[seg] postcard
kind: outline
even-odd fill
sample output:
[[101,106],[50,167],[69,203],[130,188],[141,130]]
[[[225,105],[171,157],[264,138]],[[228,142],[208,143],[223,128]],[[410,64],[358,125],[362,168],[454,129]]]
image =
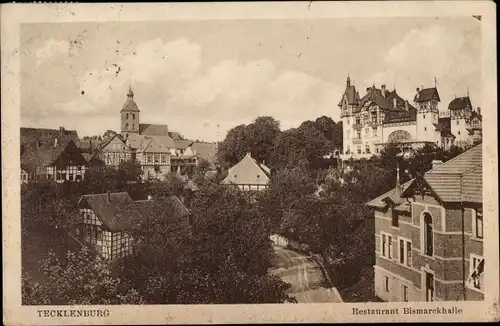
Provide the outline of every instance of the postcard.
[[5,4],[1,6],[3,245],[4,325],[78,325],[407,322],[422,321],[500,321],[499,294],[496,33],[495,3],[488,1],[285,2],[76,4],[72,3]]

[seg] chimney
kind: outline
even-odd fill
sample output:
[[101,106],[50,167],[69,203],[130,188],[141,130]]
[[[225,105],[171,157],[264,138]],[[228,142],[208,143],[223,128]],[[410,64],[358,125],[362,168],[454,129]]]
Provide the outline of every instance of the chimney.
[[107,191],[106,196],[107,197],[107,201],[110,202],[111,196],[111,195],[110,191]]
[[437,167],[443,163],[441,160],[433,160],[432,163],[432,169],[436,168]]
[[386,95],[386,85],[381,85],[381,89],[382,97],[384,97],[385,99]]

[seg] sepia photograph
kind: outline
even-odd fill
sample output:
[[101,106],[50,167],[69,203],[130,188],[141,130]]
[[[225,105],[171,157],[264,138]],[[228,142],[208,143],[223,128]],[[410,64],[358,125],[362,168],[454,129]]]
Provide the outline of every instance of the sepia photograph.
[[[144,19],[84,19],[92,5],[48,5],[48,11],[68,18],[49,18],[19,23],[15,53],[2,50],[2,58],[16,56],[18,91],[2,80],[2,116],[7,109],[18,124],[2,119],[3,153],[9,152],[9,167],[4,157],[2,171],[8,173],[10,196],[3,190],[10,216],[3,214],[3,232],[12,238],[18,260],[11,265],[18,280],[19,308],[33,308],[29,318],[36,323],[77,323],[110,324],[115,306],[123,316],[130,307],[218,307],[251,308],[258,318],[259,306],[306,310],[320,303],[325,311],[337,309],[337,318],[324,316],[326,322],[370,321],[370,315],[395,320],[404,316],[441,318],[475,316],[465,303],[487,304],[491,320],[498,320],[498,235],[496,138],[496,88],[494,71],[485,72],[485,57],[494,57],[494,45],[485,49],[485,22],[484,9],[490,8],[489,25],[494,14],[494,5],[461,15],[311,16],[317,2],[302,2],[300,9],[310,14],[278,18],[242,16],[196,19],[200,9],[215,12],[208,4],[191,4],[192,17],[146,18],[150,7],[134,4]],[[109,3],[97,8],[134,17],[133,7]],[[131,319],[120,323],[159,323],[148,319]],[[20,315],[10,315],[10,324],[24,324]],[[185,5],[164,4],[165,13]],[[2,79],[13,71],[14,63],[2,70]]]

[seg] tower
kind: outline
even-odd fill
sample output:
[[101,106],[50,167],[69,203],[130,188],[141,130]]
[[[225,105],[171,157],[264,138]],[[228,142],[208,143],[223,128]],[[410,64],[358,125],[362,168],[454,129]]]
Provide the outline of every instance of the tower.
[[134,93],[129,85],[129,89],[127,93],[127,99],[123,105],[120,112],[121,116],[121,133],[125,136],[131,133],[139,133],[139,126],[140,118],[139,120],[140,111],[137,105],[134,100]]
[[463,97],[455,97],[450,103],[448,107],[450,112],[451,122],[451,132],[455,137],[455,142],[469,142],[473,139],[469,136],[470,123],[473,111],[471,101],[469,95]]
[[438,105],[440,101],[440,98],[436,87],[423,89],[417,88],[416,91],[417,93],[414,100],[417,109],[416,124],[416,138],[420,141],[432,142],[439,145],[441,140],[440,131],[435,127],[438,125],[439,113]]
[[353,139],[355,136],[355,131],[353,128],[354,123],[353,118],[353,112],[357,105],[359,101],[359,95],[355,87],[351,82],[349,75],[346,80],[346,86],[345,91],[338,105],[341,111],[340,117],[342,121],[343,135],[343,153],[349,155],[354,152]]

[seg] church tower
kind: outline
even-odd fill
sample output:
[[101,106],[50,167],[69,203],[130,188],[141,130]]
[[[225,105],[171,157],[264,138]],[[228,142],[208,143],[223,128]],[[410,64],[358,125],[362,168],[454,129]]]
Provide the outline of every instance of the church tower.
[[137,105],[134,100],[134,94],[130,86],[127,95],[127,99],[123,105],[120,112],[121,116],[121,135],[125,136],[131,133],[139,133],[139,124],[140,118],[139,120],[140,111]]

